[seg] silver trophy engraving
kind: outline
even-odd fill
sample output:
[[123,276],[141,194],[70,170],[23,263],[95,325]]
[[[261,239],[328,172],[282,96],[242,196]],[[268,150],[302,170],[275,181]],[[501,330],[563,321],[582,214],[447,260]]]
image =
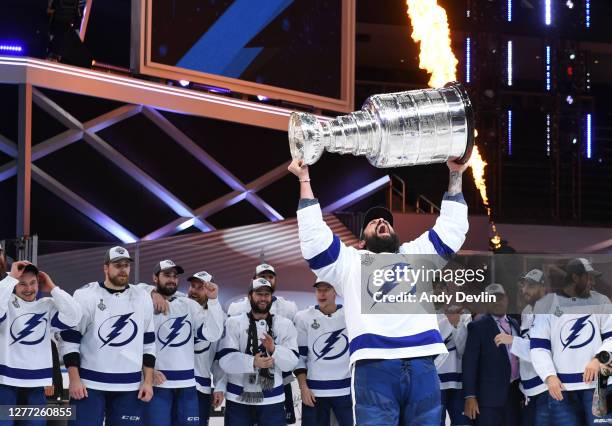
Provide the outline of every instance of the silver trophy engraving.
[[395,167],[444,162],[450,159],[463,163],[469,160],[474,142],[473,110],[465,88],[457,81],[438,89],[416,90],[396,93],[375,95],[367,98],[361,110],[321,123],[314,115],[306,113],[292,113],[289,126],[289,142],[292,159],[303,159],[306,164],[311,165],[318,161],[324,150],[342,154],[365,155],[370,163],[378,168]]

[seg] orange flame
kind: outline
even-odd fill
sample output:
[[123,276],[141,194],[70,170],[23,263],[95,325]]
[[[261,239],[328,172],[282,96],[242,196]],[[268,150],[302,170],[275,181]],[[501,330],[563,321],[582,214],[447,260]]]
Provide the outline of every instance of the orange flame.
[[420,43],[419,67],[432,75],[429,82],[429,87],[442,87],[448,82],[456,80],[456,67],[458,62],[452,51],[449,25],[445,9],[437,4],[437,0],[407,0],[408,14],[411,20],[413,31],[411,36],[414,41]]
[[[445,9],[437,4],[437,0],[406,0],[409,15],[413,29],[411,36],[414,41],[420,44],[419,67],[432,75],[428,83],[430,87],[442,87],[448,82],[457,80],[456,71],[458,61],[452,51],[449,25]],[[470,162],[474,182],[480,194],[490,222],[493,236],[490,241],[496,249],[501,246],[501,237],[497,232],[495,224],[491,219],[491,211],[488,198],[485,177],[485,168],[487,164],[483,159],[476,144]]]
[[484,174],[485,172],[485,167],[489,164],[484,161],[481,155],[477,146],[474,146],[470,165],[472,172],[473,178],[476,186],[480,193],[483,203],[488,210],[489,204],[487,193],[486,183]]

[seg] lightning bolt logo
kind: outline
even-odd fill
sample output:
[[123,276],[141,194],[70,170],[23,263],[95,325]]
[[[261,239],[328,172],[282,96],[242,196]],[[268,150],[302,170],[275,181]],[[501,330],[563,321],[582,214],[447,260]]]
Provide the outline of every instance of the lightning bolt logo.
[[[203,334],[203,330],[204,324],[202,324],[197,330],[194,337],[194,344],[197,348],[194,350],[195,354],[200,354],[205,352],[209,350],[211,345],[204,336]],[[201,346],[197,346],[199,345],[204,342]]]
[[[191,323],[186,320],[187,314],[186,315],[165,321],[158,329],[158,339],[162,344],[161,351],[167,346],[174,347],[181,346],[191,339]],[[186,324],[189,330],[187,337],[180,342],[176,343],[172,343],[181,333],[182,329]],[[161,336],[161,333],[164,329],[164,325],[170,322],[173,322],[166,328],[170,328],[170,332],[166,334],[165,338]]]
[[[47,320],[44,313],[41,314],[31,313],[22,315],[16,318],[11,325],[10,332],[13,341],[9,344],[11,345],[18,342],[25,345],[35,345],[41,342],[44,338],[46,334],[46,326]],[[43,323],[45,324],[43,332],[41,337],[35,340],[29,341],[23,340],[27,337],[34,333],[37,327]],[[14,329],[20,328],[19,325],[23,320],[23,316],[31,316],[23,325],[21,329],[16,334]]]
[[[593,337],[594,337],[595,329],[591,321],[588,320],[591,315],[585,315],[585,316],[566,322],[563,327],[563,331],[573,320],[574,322],[569,329],[570,333],[564,341],[563,336],[565,333],[561,332],[561,342],[563,346],[563,351],[567,348],[574,349],[580,348],[585,346],[592,341]],[[591,335],[581,343],[574,343],[581,335],[582,330],[589,325],[591,329]]]
[[[371,290],[370,286],[371,282],[373,286],[373,277],[371,276],[369,277],[367,291],[370,297],[374,298],[374,293],[380,292],[383,296],[388,294],[399,285],[402,283],[394,280],[386,280],[381,287],[374,291]],[[397,264],[388,265],[380,269],[391,270],[395,271],[396,268],[402,268],[407,267],[412,270],[411,265],[405,263],[395,263]],[[409,291],[410,294],[416,294],[416,287],[414,284]],[[378,302],[374,301],[370,308],[374,307]]]
[[[132,341],[137,334],[138,328],[134,320],[130,318],[133,314],[133,312],[114,316],[109,318],[101,324],[98,330],[98,337],[103,343],[101,347],[108,345],[112,347],[117,347],[125,345]],[[126,327],[131,325],[132,331],[131,335],[125,339],[118,342],[116,341],[118,337],[123,335]],[[107,327],[111,329],[105,333],[102,330],[107,328]],[[106,325],[112,321],[112,325],[108,326]],[[105,337],[101,336],[105,335]]]
[[[344,328],[337,330],[332,332],[326,333],[320,336],[315,341],[313,345],[313,352],[317,357],[315,361],[318,361],[319,359],[328,360],[333,360],[339,358],[347,352],[348,348],[348,340],[347,335],[343,334]],[[334,349],[337,342],[342,339],[344,340],[344,347],[336,355],[328,356],[329,353]],[[317,350],[318,342],[324,339],[323,346],[320,351]]]

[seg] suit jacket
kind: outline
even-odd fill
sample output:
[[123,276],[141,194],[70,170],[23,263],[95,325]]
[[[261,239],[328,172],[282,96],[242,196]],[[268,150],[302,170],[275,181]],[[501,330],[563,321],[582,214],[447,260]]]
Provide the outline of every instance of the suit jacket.
[[[476,396],[480,406],[493,407],[501,407],[506,405],[511,374],[511,366],[506,345],[495,346],[494,338],[500,331],[497,322],[491,315],[487,314],[478,320],[468,324],[468,336],[462,361],[463,385],[464,396]],[[513,319],[508,317],[510,323],[514,330],[514,335],[520,335],[518,323]]]

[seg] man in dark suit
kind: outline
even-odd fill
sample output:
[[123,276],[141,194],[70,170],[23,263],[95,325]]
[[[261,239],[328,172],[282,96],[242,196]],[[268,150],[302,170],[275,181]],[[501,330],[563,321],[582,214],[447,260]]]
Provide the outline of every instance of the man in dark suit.
[[487,304],[488,313],[478,320],[468,324],[468,336],[462,362],[463,374],[463,387],[465,399],[464,410],[466,416],[475,421],[475,425],[480,426],[496,425],[514,426],[520,424],[520,412],[522,397],[519,388],[519,364],[518,359],[515,355],[511,354],[507,345],[502,344],[497,346],[494,339],[500,332],[516,336],[520,335],[518,324],[506,315],[507,311],[508,300],[503,287],[499,284],[492,284],[485,288],[486,292],[496,296],[496,302]]

